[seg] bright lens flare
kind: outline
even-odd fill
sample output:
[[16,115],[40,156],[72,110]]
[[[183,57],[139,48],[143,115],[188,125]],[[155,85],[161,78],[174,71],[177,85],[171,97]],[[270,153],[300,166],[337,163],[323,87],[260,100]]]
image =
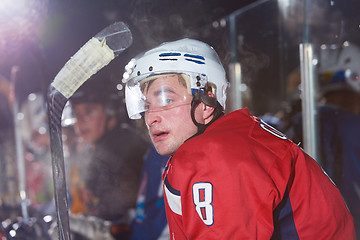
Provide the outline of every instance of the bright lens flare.
[[22,38],[30,36],[34,34],[39,26],[40,22],[46,13],[47,4],[47,0],[0,0],[0,36],[1,40],[7,40],[15,38]]
[[35,39],[38,37],[41,24],[47,14],[47,10],[48,0],[0,0],[0,51],[3,56],[12,56],[17,53],[12,53],[18,48],[23,45],[24,40],[31,39]]

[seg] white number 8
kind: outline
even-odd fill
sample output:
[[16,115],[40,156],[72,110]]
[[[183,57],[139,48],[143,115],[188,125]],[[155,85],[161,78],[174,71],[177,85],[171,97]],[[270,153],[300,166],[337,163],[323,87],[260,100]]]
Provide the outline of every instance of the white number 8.
[[213,199],[213,188],[211,183],[206,182],[203,182],[199,183],[195,183],[193,186],[193,199],[195,206],[195,208],[198,214],[203,221],[207,226],[211,226],[213,224],[214,220],[213,207],[212,203]]

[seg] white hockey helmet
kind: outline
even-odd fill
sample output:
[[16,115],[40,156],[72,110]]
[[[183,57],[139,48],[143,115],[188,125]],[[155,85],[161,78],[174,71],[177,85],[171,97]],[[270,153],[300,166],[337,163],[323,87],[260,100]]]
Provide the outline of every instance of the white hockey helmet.
[[319,70],[320,76],[320,84],[321,90],[323,94],[334,91],[343,90],[351,90],[360,93],[360,48],[353,44],[348,42],[344,42],[341,46],[333,45],[322,45],[320,55],[320,66]]
[[181,74],[189,81],[189,92],[196,90],[202,91],[210,85],[212,86],[213,92],[217,101],[225,111],[226,95],[226,90],[228,86],[228,82],[226,78],[226,73],[217,54],[213,48],[207,44],[197,40],[189,39],[185,38],[180,40],[164,43],[144,53],[133,59],[126,65],[123,77],[123,82],[126,83],[125,92],[126,103],[128,114],[131,119],[136,119],[141,118],[141,113],[147,110],[144,104],[146,99],[141,90],[140,86],[141,82],[147,81],[149,78],[153,78],[157,75],[172,74],[176,73]]

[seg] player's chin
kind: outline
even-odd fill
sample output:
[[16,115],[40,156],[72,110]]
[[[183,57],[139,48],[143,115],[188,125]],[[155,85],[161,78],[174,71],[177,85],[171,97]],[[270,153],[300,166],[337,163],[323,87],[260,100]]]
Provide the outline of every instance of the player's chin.
[[169,145],[164,142],[157,142],[155,143],[154,144],[154,145],[157,151],[160,155],[172,155],[173,153],[173,152],[169,146]]
[[167,152],[162,146],[159,145],[161,144],[155,144],[155,147],[157,151],[160,155],[167,155],[167,154],[168,150]]

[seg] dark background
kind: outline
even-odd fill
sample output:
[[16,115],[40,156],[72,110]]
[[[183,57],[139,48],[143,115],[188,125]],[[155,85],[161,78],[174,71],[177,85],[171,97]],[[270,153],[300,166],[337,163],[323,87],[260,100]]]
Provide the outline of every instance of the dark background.
[[[123,21],[128,24],[133,34],[133,45],[107,66],[107,69],[111,69],[120,83],[124,65],[133,57],[140,52],[164,42],[184,37],[196,38],[207,42],[215,47],[222,59],[228,59],[228,52],[222,49],[229,49],[227,26],[214,28],[213,21],[219,21],[236,10],[256,1],[253,0],[243,0],[239,1],[227,0],[188,0],[184,1],[174,0],[136,0],[132,1],[116,0],[30,0],[26,1],[9,1],[8,5],[0,6],[0,74],[7,79],[11,79],[11,68],[16,65],[20,69],[16,78],[16,89],[17,97],[20,103],[32,92],[41,92],[45,94],[50,83],[65,63],[82,45],[103,28],[116,21]],[[19,7],[9,6],[14,2],[18,2]]]

